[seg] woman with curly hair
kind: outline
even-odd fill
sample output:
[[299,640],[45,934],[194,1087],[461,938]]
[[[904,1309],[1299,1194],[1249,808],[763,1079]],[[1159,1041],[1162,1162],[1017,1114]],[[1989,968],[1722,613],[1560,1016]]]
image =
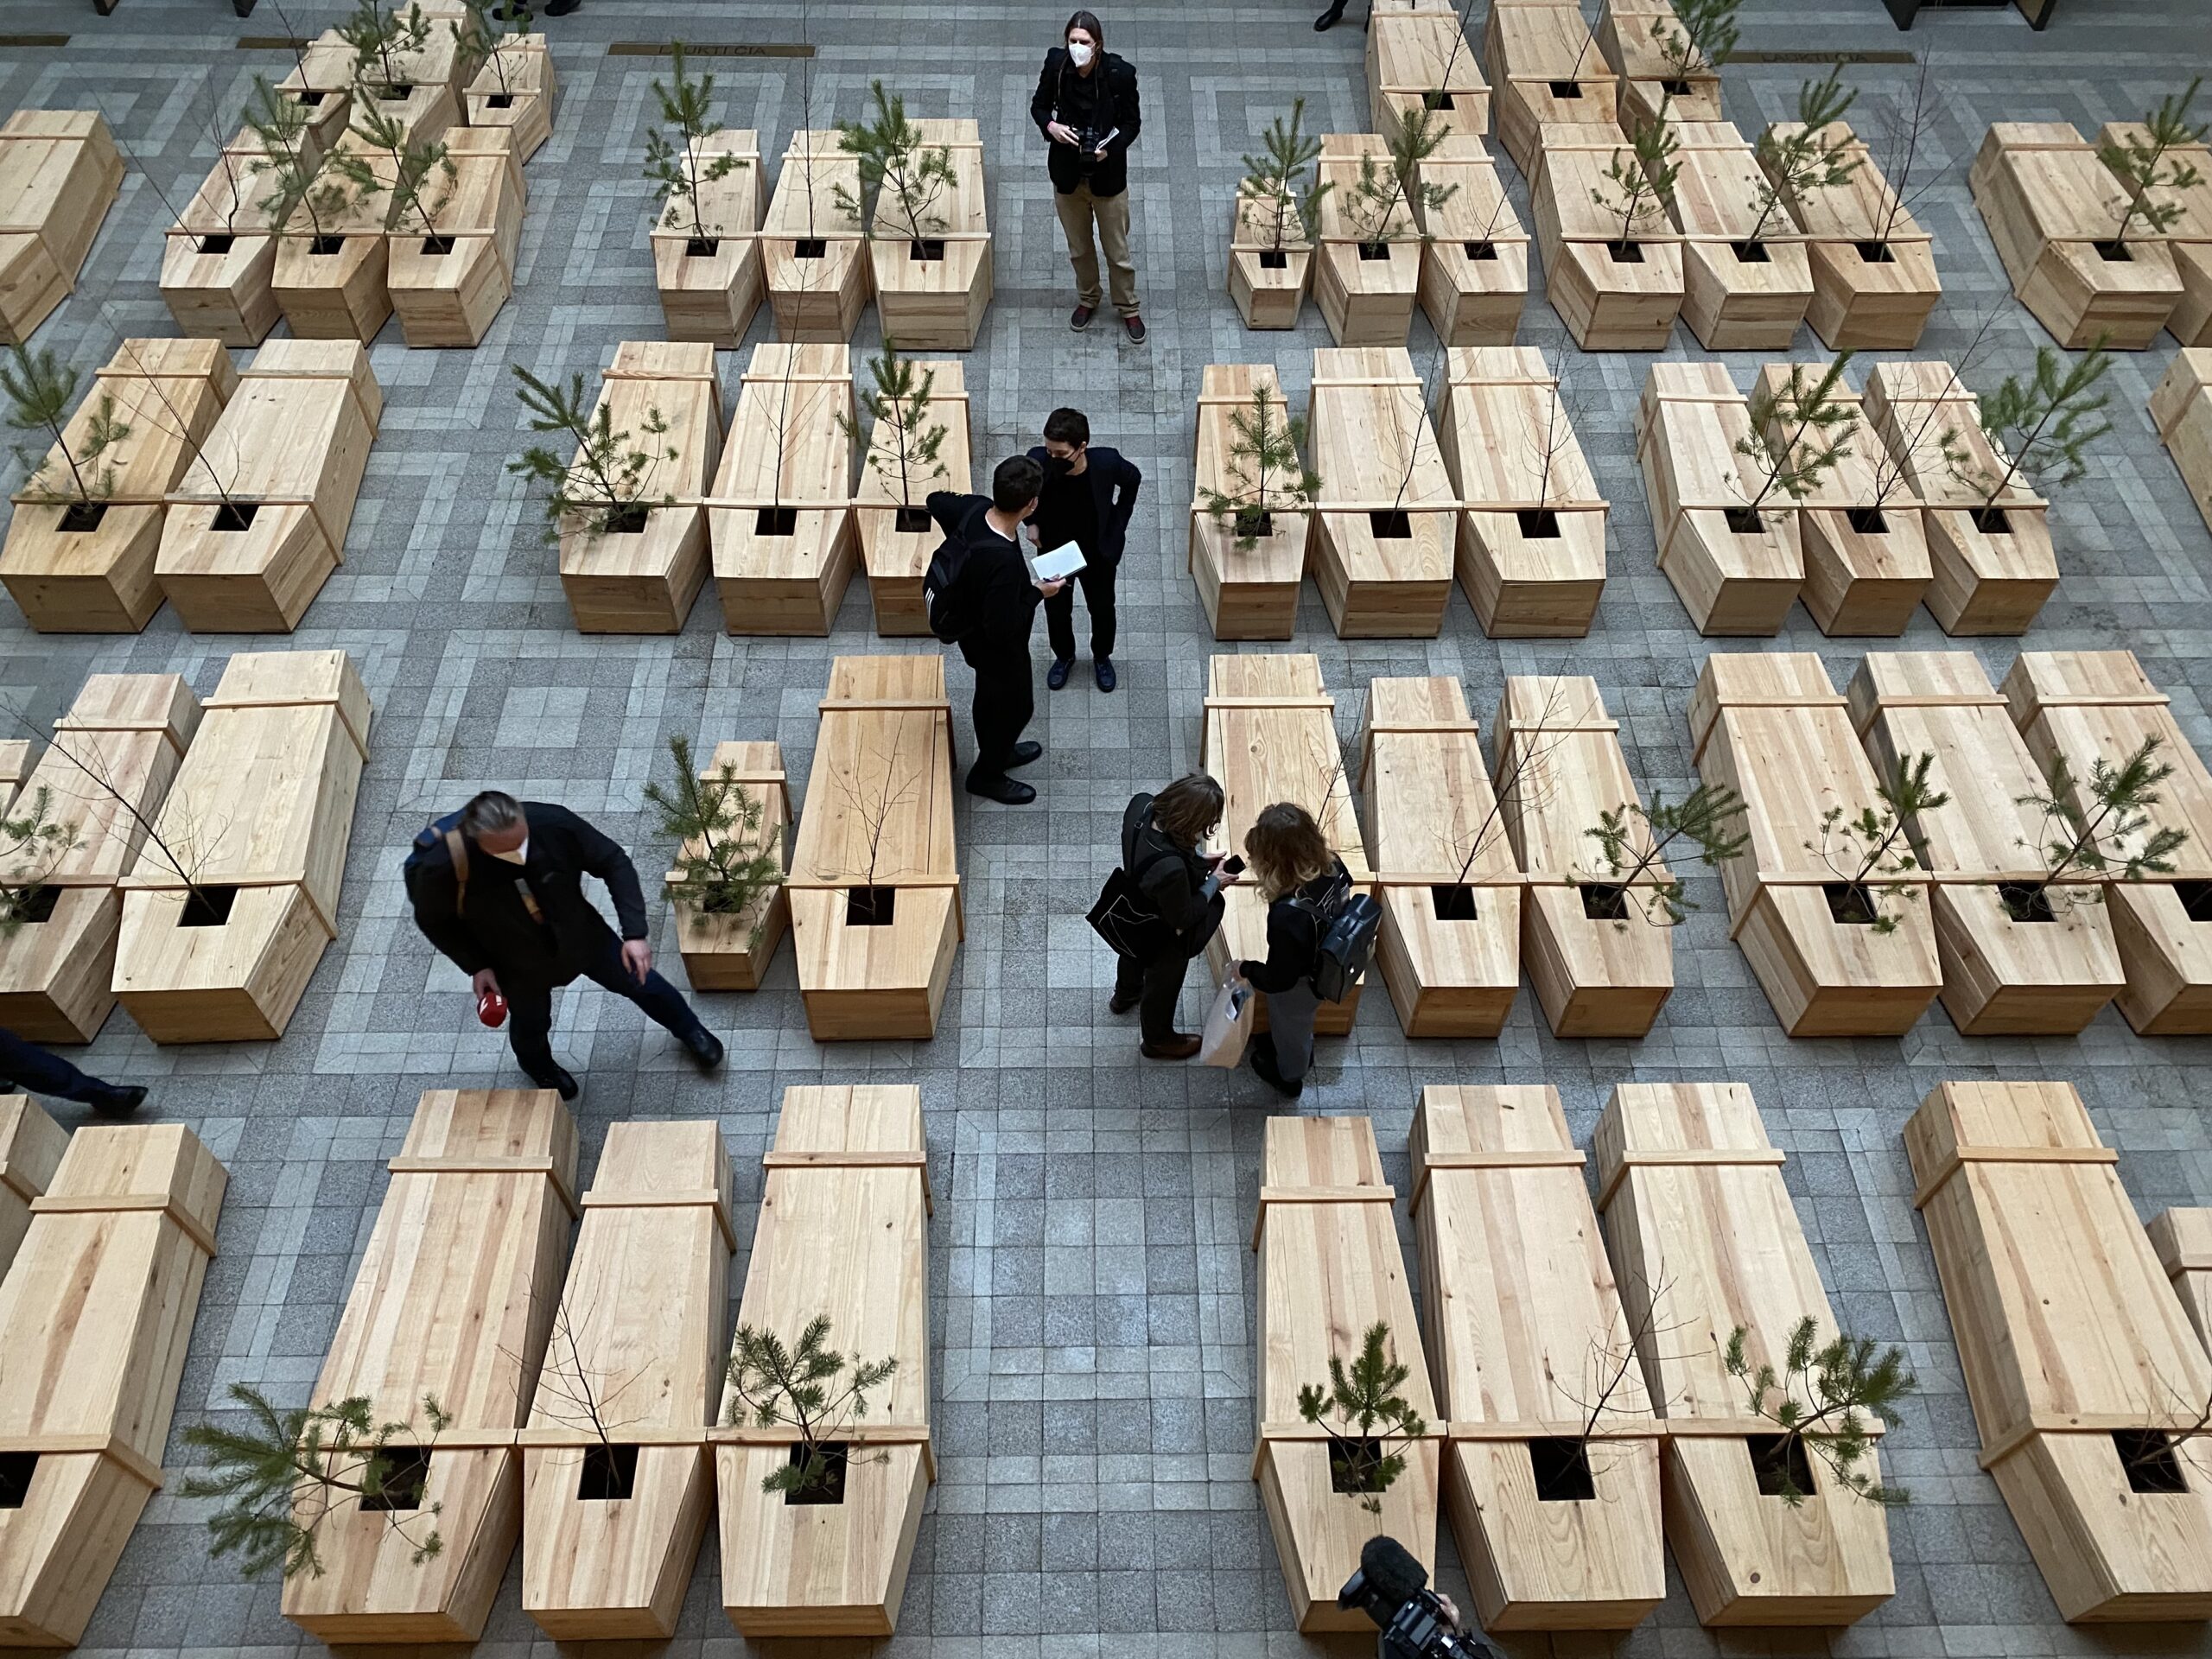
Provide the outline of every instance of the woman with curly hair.
[[1311,980],[1319,963],[1322,912],[1336,903],[1350,886],[1350,874],[1329,846],[1313,817],[1300,805],[1280,802],[1262,810],[1243,843],[1249,868],[1259,892],[1268,902],[1267,959],[1243,961],[1237,972],[1251,986],[1266,995],[1269,1031],[1255,1036],[1248,1048],[1255,1073],[1286,1098],[1298,1098],[1313,1057],[1314,1023],[1319,1001]]

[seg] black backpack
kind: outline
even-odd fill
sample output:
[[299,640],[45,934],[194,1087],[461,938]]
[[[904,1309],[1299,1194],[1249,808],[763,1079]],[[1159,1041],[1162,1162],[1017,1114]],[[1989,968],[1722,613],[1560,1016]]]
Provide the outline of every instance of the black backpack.
[[959,587],[973,552],[968,543],[956,536],[948,536],[932,555],[923,580],[923,594],[926,615],[933,635],[943,643],[957,645],[972,630],[975,621]]
[[1292,901],[1314,918],[1317,935],[1317,958],[1310,981],[1316,995],[1323,1002],[1341,1003],[1350,994],[1370,962],[1382,918],[1382,909],[1371,896],[1352,890],[1348,874],[1339,865],[1325,892],[1317,897],[1299,896]]

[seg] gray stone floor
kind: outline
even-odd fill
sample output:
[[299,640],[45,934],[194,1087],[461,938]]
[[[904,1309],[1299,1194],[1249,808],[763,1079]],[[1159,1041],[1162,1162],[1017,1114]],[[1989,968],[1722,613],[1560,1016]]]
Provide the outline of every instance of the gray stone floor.
[[[931,1289],[940,1471],[893,1649],[967,1656],[1248,1656],[1300,1649],[1253,1485],[1251,1216],[1266,1100],[1251,1077],[1149,1065],[1104,1006],[1110,963],[1082,926],[1126,793],[1196,763],[1207,634],[1182,563],[1194,389],[1207,361],[1273,360],[1301,404],[1320,321],[1290,336],[1244,334],[1223,290],[1224,232],[1240,155],[1296,93],[1328,131],[1367,125],[1359,29],[1312,35],[1305,3],[1125,4],[1107,12],[1112,45],[1138,64],[1147,116],[1133,187],[1150,343],[1067,332],[1068,277],[1026,99],[1059,8],[876,0],[811,10],[813,122],[859,114],[871,75],[887,75],[918,112],[977,116],[986,141],[999,289],[969,374],[982,462],[1029,441],[1047,409],[1071,401],[1148,474],[1123,578],[1122,691],[1040,693],[1041,805],[960,809],[969,931],[935,1042],[821,1049],[806,1036],[787,951],[760,995],[705,1000],[731,1051],[726,1074],[705,1082],[632,1010],[590,990],[562,1000],[556,1046],[581,1076],[587,1175],[609,1122],[631,1116],[715,1116],[736,1157],[749,1236],[760,1154],[786,1084],[874,1078],[922,1084],[937,1192]],[[86,1064],[154,1085],[154,1112],[197,1126],[233,1177],[179,1401],[178,1426],[203,1418],[235,1380],[303,1399],[329,1339],[405,1122],[423,1088],[516,1081],[503,1049],[404,915],[398,860],[416,828],[484,785],[566,801],[663,868],[639,798],[671,737],[779,739],[796,785],[804,779],[830,656],[881,649],[857,583],[829,641],[729,639],[710,594],[674,639],[578,636],[522,487],[501,465],[524,442],[505,364],[594,376],[620,338],[660,336],[638,171],[656,59],[606,55],[607,41],[677,30],[696,41],[796,41],[804,18],[791,4],[593,0],[550,28],[563,93],[553,142],[533,162],[518,292],[477,353],[409,353],[388,327],[372,357],[389,403],[340,571],[311,608],[297,643],[353,651],[378,708],[334,944],[283,1040],[266,1046],[156,1050],[118,1013]],[[2212,1196],[2198,1047],[2138,1039],[2110,1012],[2077,1041],[1965,1040],[1936,1010],[1901,1041],[1787,1042],[1732,945],[1712,880],[1676,939],[1680,989],[1641,1045],[1554,1042],[1526,995],[1498,1043],[1407,1043],[1379,993],[1349,1040],[1325,1045],[1307,1111],[1370,1114],[1398,1179],[1416,1092],[1433,1081],[1551,1081],[1582,1139],[1622,1078],[1742,1078],[1755,1089],[1840,1316],[1857,1330],[1905,1343],[1923,1385],[1888,1454],[1917,1501],[1893,1520],[1896,1599],[1847,1632],[1719,1636],[1699,1628],[1682,1592],[1627,1640],[1515,1643],[1516,1654],[2024,1656],[2212,1651],[2202,1626],[2098,1634],[2066,1629],[1986,1477],[1898,1134],[1924,1090],[1947,1077],[2062,1077],[2080,1086],[2143,1212]],[[1932,12],[1900,37],[1876,0],[1751,0],[1746,48],[1927,52],[1942,90],[1923,204],[1948,292],[1925,346],[1955,352],[1995,306],[1989,379],[2031,362],[2041,331],[2010,299],[1964,175],[1990,120],[2131,118],[2212,59],[2206,0],[2069,0],[2041,35],[2011,11]],[[286,67],[237,35],[282,31],[274,0],[241,23],[217,0],[126,0],[105,20],[79,0],[0,0],[0,29],[70,33],[62,48],[0,46],[0,107],[101,104],[135,162],[73,297],[38,337],[89,369],[125,334],[171,332],[155,285],[166,211],[206,170],[211,106],[229,125],[253,74]],[[1647,791],[1690,783],[1686,703],[1706,649],[1659,575],[1630,432],[1644,358],[1607,355],[1573,364],[1592,400],[1580,434],[1612,505],[1611,582],[1586,641],[1493,645],[1458,595],[1438,641],[1340,644],[1309,591],[1295,649],[1318,651],[1349,743],[1375,674],[1453,673],[1485,721],[1508,672],[1595,674]],[[2212,754],[2211,545],[2144,407],[2173,347],[2167,339],[2112,373],[2113,435],[2053,514],[2065,580],[2029,643],[2136,650],[2202,751]],[[318,1650],[277,1615],[277,1591],[208,1560],[197,1507],[162,1496],[140,1525],[83,1644],[99,1655],[275,1655]],[[92,670],[179,670],[206,694],[240,638],[191,638],[166,611],[137,639],[41,637],[0,613],[0,697],[48,721]],[[807,97],[797,60],[715,60],[721,109],[778,156]],[[1732,67],[1726,104],[1746,132],[1789,111],[1802,66]],[[673,1654],[734,1654],[710,1547],[702,1552]],[[511,1569],[481,1651],[540,1651]],[[1856,67],[1862,130],[1878,127],[1913,71]],[[1800,611],[1781,645],[1819,652],[1841,685],[1860,647],[1824,640]],[[1578,358],[1539,296],[1521,339]],[[340,8],[298,0],[289,21],[311,34]],[[1923,613],[1904,644],[1946,645]],[[1993,641],[1980,654],[2000,675],[2014,646]],[[1446,1533],[1443,1580],[1465,1588]]]

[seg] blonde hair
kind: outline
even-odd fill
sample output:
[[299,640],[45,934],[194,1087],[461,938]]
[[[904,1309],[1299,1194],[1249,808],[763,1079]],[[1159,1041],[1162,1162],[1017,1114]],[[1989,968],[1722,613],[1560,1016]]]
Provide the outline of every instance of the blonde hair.
[[1262,809],[1245,838],[1244,849],[1250,861],[1258,892],[1269,903],[1332,871],[1336,860],[1315,820],[1305,808],[1291,803],[1277,803]]

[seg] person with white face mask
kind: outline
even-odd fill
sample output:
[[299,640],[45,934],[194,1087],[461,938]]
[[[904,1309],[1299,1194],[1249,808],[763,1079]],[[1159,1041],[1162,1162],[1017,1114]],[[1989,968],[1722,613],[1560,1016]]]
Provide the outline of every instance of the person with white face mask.
[[1104,50],[1103,24],[1090,10],[1077,10],[1064,29],[1065,46],[1048,50],[1031,108],[1033,120],[1048,142],[1048,169],[1078,289],[1070,326],[1086,329],[1103,297],[1094,227],[1109,267],[1111,298],[1131,341],[1141,343],[1146,337],[1129,246],[1129,212],[1126,153],[1139,136],[1141,118],[1136,76],[1128,61]]

